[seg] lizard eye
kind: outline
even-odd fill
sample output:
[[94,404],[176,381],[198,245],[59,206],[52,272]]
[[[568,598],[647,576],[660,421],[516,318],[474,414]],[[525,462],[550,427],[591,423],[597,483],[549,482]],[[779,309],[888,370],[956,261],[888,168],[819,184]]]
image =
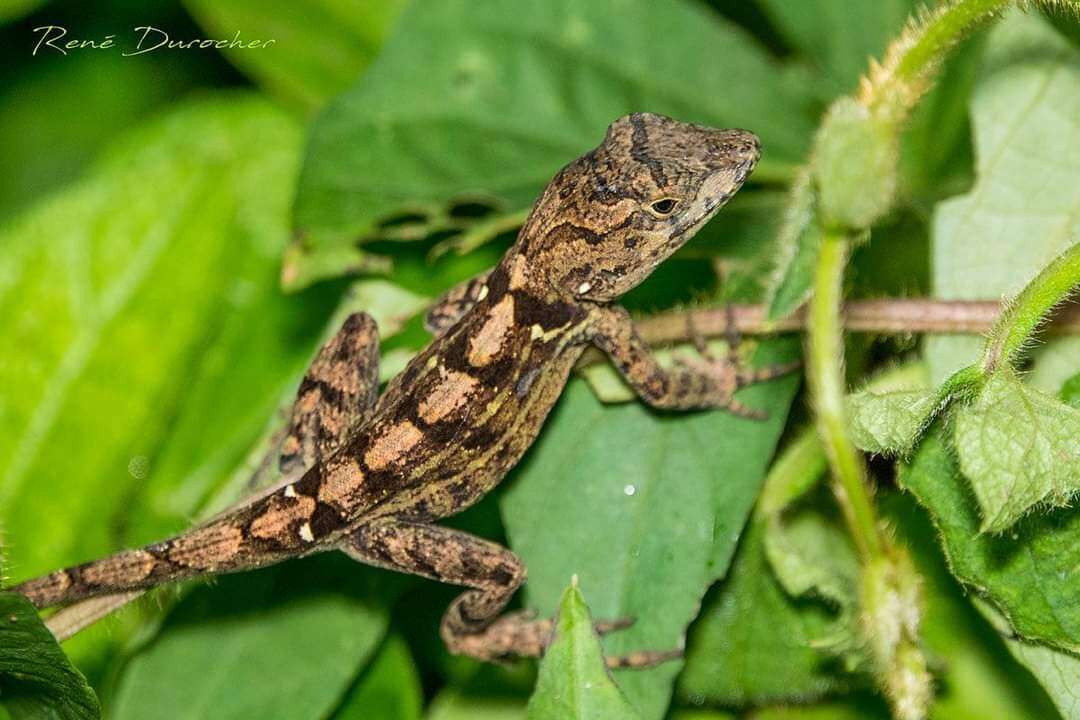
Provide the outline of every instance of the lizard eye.
[[662,198],[653,202],[649,206],[649,210],[655,215],[662,218],[670,216],[679,205],[679,200],[672,198]]

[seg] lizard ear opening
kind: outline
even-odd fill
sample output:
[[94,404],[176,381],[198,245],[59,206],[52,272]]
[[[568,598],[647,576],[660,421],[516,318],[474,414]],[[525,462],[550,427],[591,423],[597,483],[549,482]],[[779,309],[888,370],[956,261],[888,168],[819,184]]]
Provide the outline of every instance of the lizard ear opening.
[[648,207],[649,211],[655,216],[659,218],[665,218],[670,216],[676,209],[680,203],[679,199],[668,197],[664,197],[650,203]]

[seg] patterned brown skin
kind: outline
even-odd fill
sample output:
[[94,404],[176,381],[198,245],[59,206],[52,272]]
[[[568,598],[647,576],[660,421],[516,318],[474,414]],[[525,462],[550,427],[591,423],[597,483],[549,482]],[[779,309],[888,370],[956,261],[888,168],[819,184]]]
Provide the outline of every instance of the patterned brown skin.
[[[64,570],[14,586],[40,608],[149,587],[185,578],[244,570],[319,551],[339,549],[364,563],[468,587],[443,616],[442,635],[450,650],[486,660],[541,655],[550,634],[551,621],[500,614],[527,574],[514,553],[490,542],[431,523],[474,505],[508,473],[535,439],[581,353],[592,343],[603,349],[642,398],[655,407],[678,409],[721,407],[752,416],[731,398],[737,387],[787,371],[788,367],[746,372],[727,360],[711,359],[666,370],[658,365],[624,310],[613,303],[692,237],[742,185],[759,158],[758,138],[743,130],[717,130],[640,112],[614,121],[600,146],[561,169],[537,201],[515,244],[491,272],[453,289],[427,318],[436,337],[377,398],[377,329],[366,315],[354,315],[318,355],[301,385],[282,450],[282,468],[307,468],[299,479],[269,490],[238,508],[171,539]],[[609,661],[616,666],[651,665],[674,654],[643,652]],[[607,631],[626,625],[618,621],[599,627]]]

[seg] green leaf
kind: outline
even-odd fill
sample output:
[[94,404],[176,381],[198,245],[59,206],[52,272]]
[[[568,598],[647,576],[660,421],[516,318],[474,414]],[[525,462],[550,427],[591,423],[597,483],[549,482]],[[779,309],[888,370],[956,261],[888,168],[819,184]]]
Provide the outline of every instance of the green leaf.
[[185,0],[184,4],[211,37],[232,40],[239,29],[241,42],[274,40],[273,46],[225,48],[224,53],[237,67],[269,90],[306,110],[317,108],[330,98],[340,93],[356,80],[377,54],[387,33],[405,5],[404,0],[304,0],[300,2],[285,0]]
[[825,605],[814,602],[796,601],[786,594],[773,575],[765,556],[764,546],[765,522],[755,520],[741,543],[730,573],[720,586],[715,599],[706,605],[690,634],[685,668],[679,679],[679,693],[691,704],[707,703],[728,706],[740,706],[788,702],[807,702],[826,693],[842,689],[847,684],[830,664],[831,657],[811,646],[830,631],[835,618]]
[[119,682],[111,714],[117,720],[151,718],[167,707],[172,718],[277,718],[296,720],[323,718],[337,705],[359,670],[376,649],[388,623],[387,613],[370,588],[386,579],[341,556],[325,556],[223,579],[216,587],[199,589],[185,597],[169,616],[160,634],[129,661]]
[[[783,517],[774,517],[765,540],[765,550],[771,567],[781,585],[792,597],[809,596],[821,598],[841,609],[843,623],[851,624],[858,599],[859,563],[849,538],[832,516],[821,508],[811,505],[787,511]],[[847,632],[843,627],[838,627],[839,632]]]
[[32,12],[41,5],[44,4],[45,0],[0,0],[0,23],[7,23],[18,19]]
[[1080,373],[1077,373],[1063,383],[1059,395],[1060,399],[1069,406],[1080,409]]
[[0,712],[6,710],[12,719],[31,718],[46,720],[96,720],[101,714],[97,698],[83,676],[72,666],[52,635],[44,626],[32,604],[20,594],[4,592],[0,594],[0,707]]
[[419,720],[422,712],[423,696],[421,683],[407,645],[397,635],[392,635],[387,640],[378,654],[365,670],[342,704],[332,716],[333,720]]
[[1030,517],[1017,524],[1006,535],[994,536],[980,533],[978,516],[969,489],[938,428],[924,438],[913,458],[901,467],[900,482],[930,511],[953,573],[962,581],[986,594],[1006,616],[1018,633],[1027,638],[1074,652],[1080,650],[1080,605],[1076,604],[1075,569],[1080,566],[1080,513],[1075,508],[1058,510],[1050,514]]
[[[0,175],[0,217],[8,217],[45,194],[73,180],[100,151],[103,145],[127,131],[169,98],[183,91],[190,82],[191,68],[161,54],[140,57],[138,61],[107,51],[93,54],[75,53],[63,58],[36,57],[5,78],[4,89],[0,96],[0,157],[5,157],[5,170]],[[79,103],[79,123],[72,123],[69,112],[73,102]]]
[[858,78],[866,71],[868,58],[875,57],[880,58],[888,42],[902,30],[905,20],[921,3],[916,0],[880,0],[870,3],[852,3],[845,0],[817,0],[813,2],[791,2],[787,0],[761,0],[760,4],[778,28],[802,54],[806,56],[827,78],[834,93],[853,91]]
[[814,272],[823,238],[820,226],[816,220],[816,198],[810,170],[807,166],[801,170],[792,187],[777,241],[777,262],[768,287],[769,320],[775,320],[789,315],[805,302],[810,295]]
[[851,98],[843,97],[833,103],[818,132],[812,162],[821,222],[827,227],[837,226],[857,230],[865,229],[878,220],[893,204],[897,183],[898,134],[893,123]]
[[1008,621],[989,605],[979,602],[978,607],[992,624],[999,630],[1010,653],[1029,670],[1043,687],[1065,720],[1080,720],[1080,655],[1074,654],[1036,643],[1029,643],[1012,636]]
[[[285,302],[277,300],[275,264],[287,237],[285,218],[300,137],[293,122],[262,101],[236,94],[227,101],[211,100],[184,106],[125,139],[88,178],[9,225],[0,240],[0,312],[4,317],[4,343],[25,349],[17,356],[0,359],[0,382],[6,389],[0,409],[0,520],[11,538],[10,561],[25,576],[95,556],[116,547],[110,521],[125,520],[177,417],[208,377],[218,379],[237,357],[253,358],[229,378],[240,385],[228,391],[234,414],[221,427],[230,428],[222,444],[242,454],[258,434],[287,374],[303,361],[311,346],[295,342],[299,316],[319,308],[290,302],[292,316],[282,317]],[[208,456],[206,416],[200,416],[199,456]],[[263,404],[253,421],[243,402],[253,397]],[[221,405],[220,394],[212,404],[200,396],[200,410]],[[263,335],[244,327],[254,320]]]
[[547,649],[540,665],[536,689],[529,702],[527,717],[531,720],[628,720],[641,717],[618,688],[607,669],[599,639],[594,629],[591,616],[579,589],[573,583],[563,594],[556,620],[553,641]]
[[1067,506],[1080,485],[1080,410],[1066,405],[1049,395],[1021,383],[1009,367],[1000,367],[991,377],[975,400],[957,409],[954,415],[954,441],[961,469],[970,482],[983,514],[982,531],[997,532],[1005,530],[1037,504],[1053,507]]
[[683,709],[675,709],[670,715],[670,720],[737,720],[737,716],[733,714],[714,710],[696,709]]
[[[640,0],[577,3],[567,0],[523,5],[509,0],[487,3],[482,14],[467,0],[414,4],[406,11],[378,61],[353,89],[329,105],[313,127],[296,203],[296,223],[301,237],[288,272],[298,282],[346,270],[365,256],[354,248],[356,239],[371,235],[377,221],[399,212],[427,212],[461,198],[479,199],[501,211],[527,208],[560,166],[597,144],[610,121],[627,112],[646,109],[712,125],[750,127],[761,136],[772,161],[794,161],[802,156],[813,126],[806,91],[785,82],[773,59],[744,32],[702,8],[682,1],[657,4]],[[656,42],[657,37],[680,38],[677,43]]]
[[816,705],[765,708],[753,714],[754,720],[888,720],[891,716],[886,706],[875,698],[867,695],[859,695],[851,698],[840,699]]
[[[973,182],[974,164],[970,123],[967,116],[985,44],[985,32],[968,37],[946,57],[932,88],[919,102],[902,130],[899,160],[901,195],[910,202],[926,205],[968,190]],[[908,249],[889,242],[888,253],[893,256]],[[928,231],[921,222],[918,228],[928,235]],[[920,258],[925,258],[925,250],[920,248]]]
[[930,717],[952,720],[983,720],[987,718],[1009,718],[1013,720],[1040,720],[1054,716],[1052,704],[1038,685],[1009,655],[998,634],[971,605],[971,598],[950,574],[938,546],[935,530],[928,516],[907,493],[890,492],[879,495],[879,506],[913,561],[922,582],[924,606],[921,634],[938,679]]
[[526,715],[525,703],[513,700],[464,695],[452,689],[441,691],[431,703],[425,720],[525,720]]
[[[1052,715],[1049,702],[1038,686],[1019,670],[1000,645],[996,632],[983,622],[945,566],[928,517],[911,501],[895,492],[879,496],[879,506],[901,542],[910,552],[923,583],[925,607],[921,628],[930,656],[939,660],[941,677],[931,716],[960,720],[980,720],[986,717],[1005,717],[1034,720]],[[791,501],[802,496],[810,478],[818,476],[820,472],[799,473],[800,468],[824,466],[824,454],[815,433],[809,431],[802,434],[781,456],[770,471],[758,511],[773,514]],[[871,381],[871,387],[901,386],[919,378],[921,367],[913,366],[884,374]],[[834,514],[827,519],[829,532],[841,539],[846,533]],[[819,605],[811,602],[794,606],[803,613],[815,612]],[[850,545],[838,547],[838,554],[853,559]],[[777,620],[775,633],[784,634],[787,626]],[[805,544],[827,544],[827,540],[807,538]],[[768,593],[753,599],[768,607]],[[761,631],[757,643],[768,637],[768,631]],[[754,611],[752,607],[744,612],[752,619]],[[807,509],[796,506],[795,511],[805,513]],[[773,617],[782,618],[782,613],[774,612]]]
[[[723,411],[656,414],[639,403],[604,407],[580,381],[570,383],[551,420],[502,498],[502,511],[511,545],[528,566],[527,605],[550,615],[567,578],[577,574],[598,618],[636,617],[636,625],[604,639],[608,654],[678,648],[708,586],[725,573],[782,427],[798,379],[791,376],[740,391],[742,402],[769,411],[768,421],[746,421]],[[619,684],[646,718],[662,717],[679,664],[671,661],[653,669],[622,673]],[[794,356],[794,342],[771,342],[759,346],[757,363],[777,362]]]
[[[279,289],[280,253],[289,236],[287,216],[299,154],[300,133],[288,116],[249,95],[235,94],[181,106],[128,136],[105,154],[86,178],[8,225],[0,238],[0,339],[23,351],[0,358],[0,510],[0,520],[12,544],[6,551],[20,579],[183,529],[235,472],[308,362],[340,291],[330,286],[287,298]],[[103,661],[102,647],[123,643],[124,635],[115,625],[81,634],[65,646],[82,667]]]
[[[1080,116],[1080,51],[1065,40],[1040,16],[1013,13],[991,32],[971,108],[976,151],[977,182],[968,194],[939,204],[935,212],[931,263],[935,296],[942,299],[973,300],[1017,294],[1035,274],[1080,237],[1080,194],[1075,192],[1075,178],[1080,175],[1080,154],[1067,150],[1075,147],[1075,117]],[[1057,391],[1062,379],[1076,372],[1076,357],[1080,356],[1080,338],[1061,338],[1037,349],[1031,382],[1045,391]],[[935,384],[981,355],[981,337],[928,337],[926,355]]]
[[815,488],[828,470],[826,458],[815,428],[811,426],[803,429],[784,447],[772,464],[770,468],[758,502],[758,513],[767,516],[775,515]]
[[922,432],[932,419],[940,404],[937,392],[922,390],[902,390],[878,393],[868,389],[847,395],[846,401],[852,439],[860,449],[871,453],[907,455],[911,451]]

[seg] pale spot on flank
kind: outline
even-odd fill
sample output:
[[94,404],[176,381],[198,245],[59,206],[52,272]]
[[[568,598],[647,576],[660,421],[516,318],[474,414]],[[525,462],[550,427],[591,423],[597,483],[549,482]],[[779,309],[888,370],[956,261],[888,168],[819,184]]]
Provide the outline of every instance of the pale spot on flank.
[[473,366],[483,366],[491,362],[501,349],[508,333],[513,326],[514,306],[513,296],[508,294],[501,299],[490,311],[485,323],[470,341],[467,359]]
[[314,536],[310,524],[307,521],[300,526],[298,533],[300,538],[304,541],[309,543],[314,541]]
[[423,433],[407,419],[390,427],[380,436],[375,440],[364,456],[364,460],[367,466],[373,470],[380,470],[399,460],[410,450],[422,440]]
[[293,485],[289,483],[285,488],[283,493],[284,497],[291,498],[296,497],[297,494]]
[[486,284],[481,286],[477,296],[477,301],[482,301],[487,297],[489,293],[489,289]]
[[540,338],[544,336],[544,331],[543,327],[539,324],[533,324],[530,329],[530,339],[535,340]]
[[591,283],[587,282],[583,282],[578,286],[577,290],[578,294],[583,294],[589,291],[592,287]]
[[451,414],[460,407],[464,406],[479,384],[478,380],[465,373],[452,370],[444,370],[441,378],[430,394],[419,403],[418,410],[420,416],[426,423],[435,423]]

